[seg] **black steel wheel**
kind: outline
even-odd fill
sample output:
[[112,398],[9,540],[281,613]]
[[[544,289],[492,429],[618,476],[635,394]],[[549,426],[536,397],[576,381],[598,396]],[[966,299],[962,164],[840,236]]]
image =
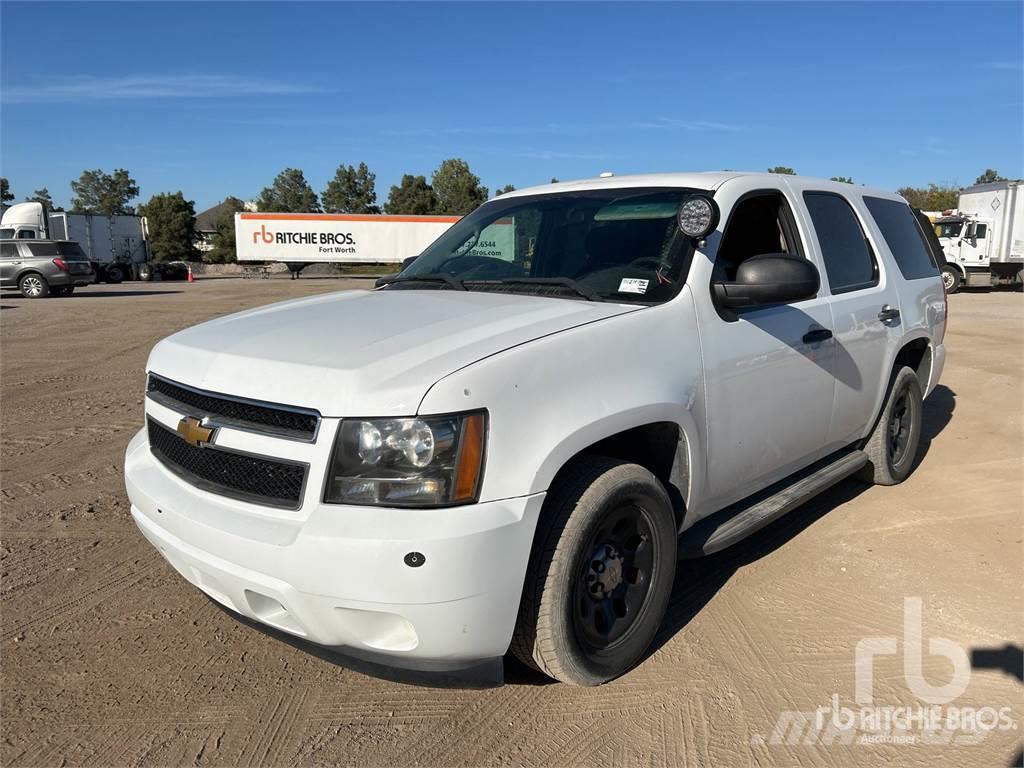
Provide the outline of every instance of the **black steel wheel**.
[[860,473],[861,479],[875,484],[886,485],[895,485],[906,479],[914,467],[920,443],[923,415],[922,391],[920,381],[913,369],[903,366],[895,373],[888,398],[877,423],[863,449],[870,461]]
[[608,649],[623,639],[635,625],[646,601],[656,566],[656,553],[652,543],[654,524],[646,510],[634,504],[628,504],[611,510],[584,550],[576,580],[573,600],[574,628],[582,646],[590,652]]
[[587,456],[578,458],[560,472],[549,491],[534,540],[511,650],[524,663],[558,680],[577,685],[597,685],[624,674],[642,658],[661,624],[671,591],[677,555],[677,529],[671,502],[661,482],[642,466],[610,458]]

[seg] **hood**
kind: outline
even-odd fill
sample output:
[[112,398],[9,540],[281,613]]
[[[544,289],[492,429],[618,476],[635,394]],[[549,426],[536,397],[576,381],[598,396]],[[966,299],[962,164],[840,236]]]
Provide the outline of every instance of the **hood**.
[[439,379],[484,357],[569,328],[642,309],[638,306],[519,295],[445,290],[391,290],[383,291],[348,291],[289,301],[212,320],[170,336],[155,347],[149,358],[148,370],[184,384],[215,392],[319,410],[323,416],[381,416],[414,414],[427,390]]

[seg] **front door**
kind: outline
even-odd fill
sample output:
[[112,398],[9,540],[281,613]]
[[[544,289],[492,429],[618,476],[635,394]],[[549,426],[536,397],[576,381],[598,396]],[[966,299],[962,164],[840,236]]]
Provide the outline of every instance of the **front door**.
[[989,249],[991,241],[990,234],[990,222],[982,220],[966,222],[960,244],[960,263],[965,267],[983,267],[989,265]]
[[757,491],[824,456],[834,394],[832,366],[833,342],[828,337],[833,324],[827,301],[821,293],[814,298],[785,305],[766,306],[739,311],[731,316],[715,307],[708,282],[734,279],[738,265],[747,258],[765,253],[787,253],[811,258],[792,210],[792,203],[783,189],[752,188],[750,179],[736,179],[725,182],[714,195],[722,210],[729,212],[717,249],[709,237],[710,274],[702,279],[696,270],[694,276],[705,371],[708,434],[707,457],[709,505],[716,509]]

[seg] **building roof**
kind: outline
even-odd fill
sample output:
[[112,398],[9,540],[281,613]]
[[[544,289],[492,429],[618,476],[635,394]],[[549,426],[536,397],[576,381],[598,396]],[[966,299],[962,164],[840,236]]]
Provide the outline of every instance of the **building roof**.
[[216,231],[216,224],[221,214],[232,210],[225,201],[195,215],[195,230],[199,232],[212,232]]

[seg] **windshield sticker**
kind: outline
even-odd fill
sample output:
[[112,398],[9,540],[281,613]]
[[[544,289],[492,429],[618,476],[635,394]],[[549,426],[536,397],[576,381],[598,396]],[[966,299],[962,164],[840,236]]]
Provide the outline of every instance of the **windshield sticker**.
[[646,293],[649,282],[647,279],[627,278],[623,278],[620,283],[618,290],[621,293],[629,293],[642,294]]

